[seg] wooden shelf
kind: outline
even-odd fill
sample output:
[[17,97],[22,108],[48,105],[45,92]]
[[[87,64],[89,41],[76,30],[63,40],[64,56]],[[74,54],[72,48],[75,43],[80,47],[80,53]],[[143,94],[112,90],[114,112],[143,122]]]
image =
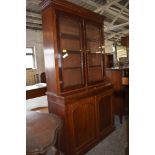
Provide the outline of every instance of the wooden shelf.
[[98,42],[99,41],[99,37],[98,39],[87,38],[87,42]]
[[101,67],[101,63],[100,65],[89,65],[87,66],[91,68],[94,67]]
[[[66,53],[73,54],[80,54],[78,53],[83,51],[78,50],[80,51],[76,50],[67,50],[66,48]],[[60,50],[63,51],[63,49]],[[63,52],[62,51],[62,53],[63,53]]]
[[80,38],[80,36],[72,34],[62,33],[60,33],[60,37],[64,39],[70,39],[79,40]]
[[79,66],[81,67],[77,66],[79,67],[64,67],[63,69],[67,70],[74,69],[81,69],[83,67]]

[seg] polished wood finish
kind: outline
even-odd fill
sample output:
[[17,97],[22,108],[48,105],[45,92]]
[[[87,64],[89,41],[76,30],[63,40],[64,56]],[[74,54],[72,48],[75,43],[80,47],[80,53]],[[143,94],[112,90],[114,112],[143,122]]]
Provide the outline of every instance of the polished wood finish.
[[61,149],[66,155],[83,154],[93,147],[96,144],[114,130],[112,99],[113,85],[105,81],[104,59],[104,55],[102,47],[104,44],[102,28],[104,17],[102,16],[63,0],[46,0],[41,3],[42,12],[43,28],[45,68],[47,85],[48,108],[50,113],[54,113],[60,116],[64,122],[61,141]]
[[71,14],[74,14],[78,16],[85,17],[88,19],[92,20],[93,18],[93,21],[100,23],[103,22],[104,18],[105,17],[98,14],[86,9],[74,4],[69,2],[65,0],[43,0],[40,4],[41,9],[44,10],[48,8],[49,7],[53,7],[53,8],[67,12]]
[[114,113],[120,116],[120,122],[122,122],[122,118],[123,114],[127,114],[129,109],[129,88],[126,82],[127,81],[129,80],[124,81],[124,78],[127,79],[129,78],[129,69],[127,68],[121,69],[123,68],[107,68],[106,71],[106,76],[107,80],[113,84],[114,86],[113,102],[114,106]]
[[46,83],[46,77],[45,72],[42,72],[40,76],[41,82],[42,83]]
[[46,95],[47,88],[45,87],[40,87],[42,88],[37,88],[29,90],[26,90],[26,99],[29,99],[42,96]]
[[[74,14],[69,14],[66,10],[62,11],[61,9],[54,6],[53,1],[50,2],[53,4],[42,11],[43,25],[44,47],[45,45],[44,52],[45,56],[46,76],[47,83],[50,83],[47,86],[47,90],[55,94],[61,94],[70,90],[87,87],[89,85],[100,83],[104,81],[104,66],[103,68],[104,63],[102,46],[103,44],[103,38],[102,27],[103,21],[99,21],[97,22],[92,20],[88,20],[85,16],[83,18]],[[51,70],[51,73],[48,72]]]
[[121,40],[121,45],[125,46],[129,48],[129,36],[124,36],[126,37],[122,37]]
[[79,154],[83,154],[86,152],[115,129],[114,126],[114,119],[113,114],[112,99],[113,87],[110,83],[106,83],[108,84],[105,84],[81,91],[63,96],[57,96],[51,93],[47,93],[48,97],[49,107],[49,112],[54,113],[55,113],[60,116],[64,121],[63,136],[61,142],[61,149],[64,153],[68,155]]
[[[100,24],[99,24],[93,21],[93,22],[89,20],[85,20],[84,23],[85,23],[84,28],[85,26],[85,49],[87,57],[87,80],[88,85],[92,85],[91,84],[100,82],[104,80],[104,73],[103,62],[103,58],[102,47],[101,47],[103,44],[102,26],[101,22]],[[96,76],[97,75],[99,76]]]
[[88,98],[80,99],[76,101],[72,104],[68,106],[68,112],[70,116],[70,120],[71,124],[70,124],[73,128],[72,134],[73,140],[73,145],[74,150],[72,151],[76,151],[80,150],[80,148],[91,142],[91,141],[95,139],[95,126],[96,128],[95,121],[95,104],[94,99],[96,98],[90,97],[86,97]]

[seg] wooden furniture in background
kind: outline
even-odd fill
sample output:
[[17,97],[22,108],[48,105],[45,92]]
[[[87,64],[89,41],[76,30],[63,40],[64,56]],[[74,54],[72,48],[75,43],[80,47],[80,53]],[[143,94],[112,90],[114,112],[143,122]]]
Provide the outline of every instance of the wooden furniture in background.
[[41,96],[44,96],[46,92],[47,88],[46,87],[46,83],[38,83],[38,84],[27,86],[26,87],[26,99],[29,99]]
[[[129,69],[127,70],[125,70],[122,80],[123,80],[122,83],[124,90],[125,100],[124,98],[125,102],[124,100],[125,106],[125,113],[128,114],[129,112]],[[129,35],[126,36],[121,38],[121,43],[122,45],[127,47],[128,49],[128,58],[129,56]]]
[[127,68],[107,68],[106,71],[106,76],[107,80],[111,82],[114,86],[113,103],[114,109],[114,113],[120,117],[120,121],[122,124],[122,118],[123,114],[127,114],[127,112],[129,109],[129,92],[128,88],[129,89],[128,85],[129,85],[128,81],[129,75],[129,69]]
[[62,126],[62,122],[60,118],[57,116],[53,114],[43,113],[31,111],[27,111],[26,114],[26,154],[29,155],[37,155],[41,154],[44,155],[53,147],[57,144],[57,152],[55,153],[59,153],[59,146],[58,148],[60,141],[60,130]]
[[41,3],[42,13],[44,49],[45,67],[47,86],[48,106],[50,113],[54,113],[60,116],[64,121],[63,135],[61,141],[61,149],[66,155],[81,154],[85,153],[102,139],[114,130],[114,119],[112,101],[112,96],[113,88],[112,84],[105,82],[104,59],[104,53],[102,47],[104,44],[102,28],[103,26],[104,17],[81,7],[63,0],[45,0]]
[[124,46],[128,47],[129,49],[129,36],[124,36],[126,37],[122,37],[121,40],[121,45]]
[[113,54],[106,53],[105,56],[105,68],[109,68],[113,67],[114,63],[113,62]]
[[46,79],[45,72],[42,72],[40,75],[41,83],[46,83]]
[[122,73],[122,79],[123,93],[123,98],[124,100],[123,101],[124,105],[123,106],[124,110],[123,111],[125,115],[129,116],[129,68],[125,68]]

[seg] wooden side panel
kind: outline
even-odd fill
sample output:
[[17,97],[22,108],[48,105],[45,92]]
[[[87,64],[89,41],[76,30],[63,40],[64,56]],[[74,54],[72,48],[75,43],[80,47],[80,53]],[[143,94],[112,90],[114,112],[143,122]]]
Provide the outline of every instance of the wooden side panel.
[[55,57],[57,54],[56,32],[56,19],[54,9],[50,8],[49,8],[42,12],[43,31],[44,50],[45,66],[46,77],[47,85],[47,91],[49,92],[56,93],[54,94],[58,93],[59,88],[59,84],[57,84],[59,80],[57,68],[57,62],[55,58]]

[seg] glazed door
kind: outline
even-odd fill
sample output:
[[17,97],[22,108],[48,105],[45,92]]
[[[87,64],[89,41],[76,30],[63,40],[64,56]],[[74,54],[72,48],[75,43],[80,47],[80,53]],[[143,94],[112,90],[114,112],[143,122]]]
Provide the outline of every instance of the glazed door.
[[82,21],[80,17],[74,16],[70,14],[61,13],[59,12],[57,16],[58,16],[58,22],[57,20],[58,25],[58,29],[59,51],[60,58],[59,63],[59,68],[61,82],[60,80],[61,91],[65,91],[73,89],[76,89],[84,86],[85,81],[84,78],[83,59],[83,55],[82,46],[83,48],[82,39]]
[[103,49],[102,51],[103,46],[102,25],[93,22],[87,21],[85,21],[85,47],[86,51],[87,73],[87,77],[88,85],[91,84],[100,82],[104,80],[103,73]]

